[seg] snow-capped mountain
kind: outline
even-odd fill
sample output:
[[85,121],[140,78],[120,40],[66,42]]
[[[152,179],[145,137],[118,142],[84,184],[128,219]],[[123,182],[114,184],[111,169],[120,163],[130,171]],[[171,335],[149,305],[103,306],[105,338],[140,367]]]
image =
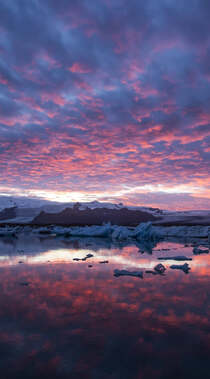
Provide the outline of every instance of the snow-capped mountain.
[[158,208],[135,206],[127,206],[122,203],[116,203],[100,202],[96,201],[79,203],[68,202],[64,203],[50,201],[42,199],[23,197],[0,196],[0,223],[29,223],[41,213],[50,214],[58,214],[62,212],[66,209],[76,209],[78,212],[88,210],[86,209],[93,210],[97,209],[99,210],[106,209],[112,211],[126,209],[134,213],[138,211],[146,213],[152,216],[153,223],[162,223],[166,224],[175,223],[173,224],[180,223],[201,224],[205,223],[210,224],[210,210],[180,211],[162,210]]

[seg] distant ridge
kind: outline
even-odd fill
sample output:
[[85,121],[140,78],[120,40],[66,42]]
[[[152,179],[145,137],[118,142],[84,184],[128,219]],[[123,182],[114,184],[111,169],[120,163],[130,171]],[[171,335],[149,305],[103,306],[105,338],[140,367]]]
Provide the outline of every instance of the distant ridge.
[[58,225],[80,226],[91,225],[101,225],[104,223],[110,222],[113,224],[124,226],[135,226],[142,222],[153,221],[157,220],[157,217],[154,217],[151,213],[143,211],[137,210],[131,210],[125,207],[118,209],[100,208],[96,208],[92,209],[87,207],[81,210],[79,204],[75,204],[73,208],[67,208],[58,213],[48,213],[44,211],[40,212],[40,214],[33,219],[32,224],[41,225],[57,224]]

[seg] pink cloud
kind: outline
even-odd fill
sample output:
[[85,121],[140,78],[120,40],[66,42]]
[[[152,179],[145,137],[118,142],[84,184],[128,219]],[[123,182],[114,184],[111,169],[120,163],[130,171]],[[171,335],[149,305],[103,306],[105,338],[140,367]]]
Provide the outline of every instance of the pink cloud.
[[91,71],[91,69],[84,64],[77,62],[75,62],[72,66],[67,69],[73,73],[84,74],[90,73]]

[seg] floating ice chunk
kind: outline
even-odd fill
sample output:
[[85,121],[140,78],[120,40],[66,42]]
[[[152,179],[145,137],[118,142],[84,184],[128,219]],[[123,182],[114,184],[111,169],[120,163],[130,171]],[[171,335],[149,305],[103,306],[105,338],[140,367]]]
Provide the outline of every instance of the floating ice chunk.
[[151,270],[146,270],[145,273],[155,275],[159,274],[158,273],[158,272]]
[[127,240],[130,236],[131,238],[131,233],[127,227],[119,226],[114,226],[113,229],[114,229],[112,233],[112,239],[116,239],[120,241],[121,240]]
[[115,225],[112,226],[110,223],[101,226],[97,226],[73,227],[66,228],[60,227],[55,227],[54,232],[58,235],[65,235],[83,237],[110,237],[114,240],[121,241],[131,239],[136,239],[140,241],[147,240],[156,240],[158,236],[151,223],[142,223],[133,230],[133,231],[126,227]]
[[162,260],[169,260],[184,261],[190,261],[193,259],[185,256],[173,256],[171,257],[160,257],[157,259]]
[[75,227],[69,228],[70,235],[73,236],[92,237],[90,236],[97,237],[109,237],[112,231],[111,223],[110,225],[109,223],[101,226],[91,226],[79,227]]
[[56,236],[62,236],[69,237],[71,235],[70,230],[71,229],[67,227],[55,226],[54,226],[52,230],[52,232],[56,234]]
[[151,222],[146,222],[148,223],[142,223],[138,225],[135,229],[132,234],[132,237],[136,238],[138,240],[154,240],[158,239],[158,235],[154,227],[153,227]]
[[30,232],[34,233],[35,234],[50,234],[52,233],[51,229],[47,226],[43,226],[45,227],[40,227],[31,229]]
[[27,286],[31,283],[27,282],[20,282],[19,284],[23,286]]
[[8,227],[4,227],[6,228],[1,228],[0,231],[0,237],[16,237],[16,228],[10,227],[12,228]]
[[165,269],[164,265],[160,264],[157,264],[154,268],[154,269],[157,273],[162,274],[165,272],[166,268]]
[[207,249],[201,249],[197,247],[194,247],[193,250],[193,254],[197,255],[202,254],[208,254],[209,252],[209,250]]
[[182,265],[171,265],[170,268],[173,269],[179,269],[186,273],[188,273],[190,269],[189,265],[186,263]]
[[199,238],[199,237],[203,238],[207,238],[210,233],[210,226],[199,225],[189,226],[184,225],[181,225],[177,226],[154,226],[155,231],[162,237],[188,237]]
[[132,276],[136,277],[143,278],[143,272],[141,271],[135,271],[121,270],[115,269],[114,272],[114,276],[118,277],[121,276]]
[[84,258],[73,258],[74,261],[86,261],[88,259],[93,257],[95,255],[91,254],[87,254]]

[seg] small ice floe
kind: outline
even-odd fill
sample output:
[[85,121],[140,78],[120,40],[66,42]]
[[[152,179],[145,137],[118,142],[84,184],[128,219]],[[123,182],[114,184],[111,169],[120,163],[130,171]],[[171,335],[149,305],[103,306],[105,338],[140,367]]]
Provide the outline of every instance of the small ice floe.
[[115,269],[114,272],[114,276],[118,277],[121,276],[131,276],[138,277],[143,279],[143,272],[141,271],[135,271],[121,270]]
[[154,269],[157,273],[162,274],[165,272],[166,268],[165,269],[164,265],[160,264],[157,264],[154,268]]
[[173,269],[179,269],[186,273],[188,273],[190,269],[189,265],[186,263],[182,265],[171,265],[170,268]]
[[11,237],[15,238],[17,237],[16,233],[12,230],[8,229],[3,229],[1,230],[0,231],[0,237]]
[[27,286],[31,283],[27,282],[20,282],[19,284],[23,286]]
[[169,260],[184,261],[190,261],[193,259],[185,256],[173,256],[171,257],[158,257],[158,260]]
[[158,272],[151,270],[146,270],[145,273],[154,275],[158,275]]
[[209,253],[209,249],[201,249],[197,247],[194,247],[193,250],[193,254],[197,255],[202,254],[208,254]]
[[73,258],[74,261],[85,261],[90,258],[94,256],[93,254],[88,254],[83,258]]
[[107,260],[103,261],[98,262],[101,264],[106,264],[110,262]]

